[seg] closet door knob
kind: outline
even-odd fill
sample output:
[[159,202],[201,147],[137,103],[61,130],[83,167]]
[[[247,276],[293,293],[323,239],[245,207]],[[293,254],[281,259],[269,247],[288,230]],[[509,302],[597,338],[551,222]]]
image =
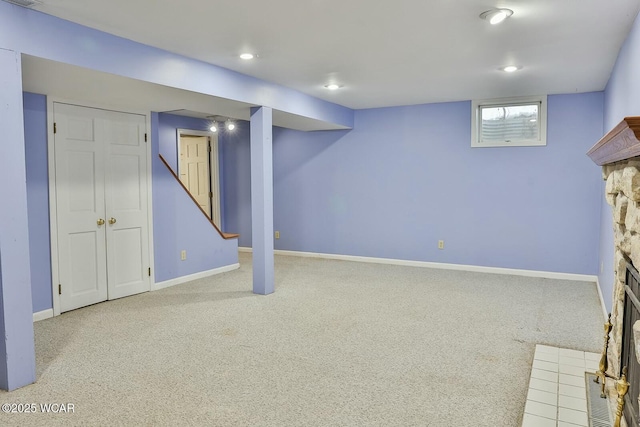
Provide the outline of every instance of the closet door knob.
[[97,225],[100,226],[104,225],[105,224],[105,220],[101,218],[97,220]]
[[116,219],[112,217],[112,218],[109,219],[109,224],[112,225],[116,223]]

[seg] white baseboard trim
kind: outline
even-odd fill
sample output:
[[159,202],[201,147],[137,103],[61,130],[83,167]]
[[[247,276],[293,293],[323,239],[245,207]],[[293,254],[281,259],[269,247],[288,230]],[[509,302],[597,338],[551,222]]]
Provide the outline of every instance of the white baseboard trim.
[[[597,275],[591,275],[552,272],[494,267],[429,262],[369,257],[308,252],[281,250],[274,250],[274,254],[289,256],[307,257],[328,259],[359,262],[396,265],[405,266],[466,271],[472,272],[500,274],[566,280],[597,282]],[[252,248],[244,247],[238,247],[239,252],[252,252]]]
[[608,318],[608,314],[606,306],[604,301],[603,296],[598,277],[596,275],[596,285],[598,293],[599,299],[603,313],[604,320],[606,321]]
[[191,281],[227,272],[235,270],[240,267],[240,263],[237,263],[221,267],[214,269],[200,272],[172,279],[166,281],[160,282],[155,283],[153,290],[158,290],[181,284]]
[[54,317],[54,313],[53,309],[49,309],[45,310],[33,313],[33,322],[43,320]]

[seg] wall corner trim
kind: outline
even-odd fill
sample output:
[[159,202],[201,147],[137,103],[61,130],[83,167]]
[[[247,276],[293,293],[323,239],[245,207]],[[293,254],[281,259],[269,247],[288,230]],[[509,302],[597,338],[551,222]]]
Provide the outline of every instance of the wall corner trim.
[[183,276],[165,281],[156,283],[151,291],[154,291],[181,284],[191,281],[235,270],[241,267],[239,263],[229,265],[188,275]]
[[[542,271],[468,265],[406,260],[357,256],[294,251],[282,250],[275,250],[274,253],[278,255],[318,258],[359,262],[385,264],[415,267],[455,270],[483,273],[500,274],[542,278],[565,280],[581,281],[597,283],[597,275],[591,275]],[[238,247],[239,252],[252,252],[252,248],[244,247]]]
[[33,322],[35,322],[47,319],[54,317],[54,312],[52,308],[41,311],[33,313]]
[[598,277],[596,277],[596,286],[600,303],[603,312],[603,316],[605,321],[606,322],[608,318],[608,315],[601,288]]

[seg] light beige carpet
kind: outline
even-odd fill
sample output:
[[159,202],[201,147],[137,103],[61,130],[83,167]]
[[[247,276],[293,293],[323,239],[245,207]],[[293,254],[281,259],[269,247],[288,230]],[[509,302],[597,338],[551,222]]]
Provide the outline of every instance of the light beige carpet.
[[252,295],[250,255],[241,254],[242,269],[175,287],[87,307],[35,324],[38,383],[10,393],[0,392],[0,403],[74,403],[75,414],[0,414],[0,425],[166,426],[516,426],[521,421],[535,343],[599,352],[603,319],[594,283],[587,283],[278,256],[276,260],[276,293],[268,296]]

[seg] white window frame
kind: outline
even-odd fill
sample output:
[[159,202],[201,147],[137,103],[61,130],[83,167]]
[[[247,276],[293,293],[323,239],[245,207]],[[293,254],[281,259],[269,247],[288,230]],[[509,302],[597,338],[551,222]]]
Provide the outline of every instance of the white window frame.
[[[493,99],[485,100],[472,100],[472,118],[471,147],[477,148],[480,147],[505,147],[528,146],[546,146],[547,132],[547,95],[537,96]],[[511,142],[503,141],[480,142],[480,131],[479,127],[481,122],[480,115],[481,107],[516,106],[514,105],[533,104],[538,103],[540,104],[538,121],[539,125],[539,139],[520,140]]]

